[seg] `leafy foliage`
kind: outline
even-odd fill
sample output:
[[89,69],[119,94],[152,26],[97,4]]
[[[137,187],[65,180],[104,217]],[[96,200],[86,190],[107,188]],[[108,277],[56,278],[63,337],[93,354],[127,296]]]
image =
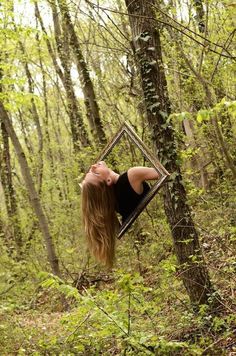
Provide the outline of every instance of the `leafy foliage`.
[[[234,36],[232,6],[228,1],[209,1],[204,6],[207,29],[202,39],[197,30],[195,2],[163,2],[161,6],[155,5],[162,38],[162,47],[172,109],[172,114],[165,125],[173,124],[178,139],[177,146],[184,179],[207,266],[222,306],[221,313],[216,314],[204,304],[197,314],[190,305],[181,282],[160,193],[142,214],[121,242],[117,243],[117,259],[114,271],[107,271],[87,255],[80,213],[80,182],[84,173],[100,152],[86,118],[86,107],[73,55],[68,46],[66,54],[78,105],[91,141],[91,146],[81,148],[77,153],[73,150],[66,92],[48,49],[47,40],[51,45],[56,60],[60,64],[56,46],[50,6],[52,2],[38,1],[45,28],[44,32],[34,14],[34,1],[3,1],[1,3],[0,28],[0,99],[9,113],[17,135],[21,143],[46,215],[61,267],[62,279],[51,275],[39,226],[30,204],[21,171],[11,142],[9,147],[11,173],[17,205],[14,216],[10,216],[7,204],[7,192],[4,160],[6,149],[2,130],[0,138],[0,299],[0,355],[7,355],[197,355],[228,355],[235,352],[235,268],[236,227],[235,212],[235,180],[223,147],[235,166],[236,158],[235,139],[236,133],[235,68],[233,40]],[[145,123],[143,99],[133,55],[125,6],[122,1],[99,1],[100,8],[87,1],[68,2],[71,14],[93,82],[107,138],[111,137],[124,120],[131,122],[145,142],[151,147],[150,133]],[[145,164],[128,141],[114,149],[112,161],[123,169],[131,164]],[[149,42],[149,34],[143,33],[140,40]],[[17,241],[17,226],[22,234],[22,242]],[[207,86],[213,99],[210,106],[207,96]],[[193,32],[185,30],[172,21],[170,17]],[[155,110],[158,104],[154,103],[149,110]]]

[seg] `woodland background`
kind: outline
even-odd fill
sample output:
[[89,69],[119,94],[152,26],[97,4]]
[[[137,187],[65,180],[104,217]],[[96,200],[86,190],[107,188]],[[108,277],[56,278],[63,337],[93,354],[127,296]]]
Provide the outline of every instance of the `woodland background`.
[[[236,353],[235,275],[236,269],[236,198],[235,194],[236,174],[235,2],[226,0],[101,1],[76,0],[24,1],[0,0],[0,228],[0,355],[232,355]],[[165,185],[117,245],[117,260],[111,272],[97,264],[87,253],[81,220],[79,183],[84,173],[125,120],[129,122],[147,145],[172,174]],[[132,164],[144,164],[135,147],[125,141],[114,151],[112,159],[120,171]]]

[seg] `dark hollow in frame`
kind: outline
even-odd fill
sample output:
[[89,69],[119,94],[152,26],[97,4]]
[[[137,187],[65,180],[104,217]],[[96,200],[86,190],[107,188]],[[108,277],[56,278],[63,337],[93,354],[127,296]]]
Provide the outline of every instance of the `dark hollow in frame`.
[[132,128],[127,122],[124,122],[120,128],[111,140],[103,150],[101,154],[98,156],[97,161],[105,160],[105,159],[115,146],[120,140],[124,134],[127,134],[133,143],[139,148],[143,155],[146,159],[156,170],[159,173],[160,177],[153,185],[150,190],[145,196],[133,212],[129,216],[124,222],[119,229],[117,238],[120,239],[123,235],[137,218],[144,209],[153,198],[161,186],[170,174],[168,172],[162,165],[152,152],[149,150]]

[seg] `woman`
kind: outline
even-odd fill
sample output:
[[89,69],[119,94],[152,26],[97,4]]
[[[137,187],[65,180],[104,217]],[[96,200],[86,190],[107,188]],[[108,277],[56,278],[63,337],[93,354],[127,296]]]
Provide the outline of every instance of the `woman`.
[[149,185],[144,181],[158,179],[159,175],[157,171],[153,168],[143,167],[132,167],[126,172],[120,175],[109,168],[103,160],[91,166],[82,183],[82,213],[84,226],[89,248],[95,258],[109,267],[113,265],[115,250],[115,246],[116,234],[119,228],[119,223],[116,212],[120,214],[122,218],[122,222],[124,222],[140,202],[149,190]]

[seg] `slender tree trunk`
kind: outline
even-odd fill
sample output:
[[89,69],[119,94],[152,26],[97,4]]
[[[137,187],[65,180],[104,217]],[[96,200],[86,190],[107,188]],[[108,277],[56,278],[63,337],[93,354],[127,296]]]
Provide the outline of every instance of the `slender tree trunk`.
[[[225,141],[222,131],[219,124],[219,118],[217,114],[216,114],[212,117],[211,121],[214,128],[215,133],[222,156],[225,158],[226,163],[228,167],[231,171],[234,179],[236,182],[236,167],[233,159],[230,153],[226,142]],[[194,74],[199,82],[202,86],[205,93],[205,98],[206,106],[209,108],[213,107],[216,103],[215,93],[213,89],[210,86],[206,79],[198,72],[195,69],[185,54],[184,51],[180,45],[178,40],[177,39],[176,44],[178,49],[185,62],[189,68]]]
[[48,258],[52,271],[55,275],[60,276],[59,266],[57,257],[55,251],[54,245],[49,231],[48,224],[47,220],[42,208],[40,200],[34,185],[33,181],[27,161],[24,153],[18,138],[15,132],[9,116],[2,102],[0,100],[0,116],[1,120],[5,126],[7,132],[11,140],[17,155],[21,170],[28,192],[31,204],[38,219],[40,228],[43,235],[46,247]]
[[54,160],[52,151],[51,146],[51,140],[49,132],[49,109],[47,93],[46,80],[45,76],[45,72],[42,60],[42,51],[40,45],[39,37],[37,33],[36,35],[37,49],[38,51],[39,63],[41,71],[42,79],[42,90],[44,106],[45,111],[45,115],[43,115],[43,126],[45,131],[46,147],[47,156],[49,159],[49,163],[51,171],[53,178],[55,178],[55,173]]
[[3,188],[5,195],[5,199],[8,216],[9,217],[12,239],[15,243],[17,255],[17,258],[20,258],[22,246],[22,236],[21,232],[17,206],[15,189],[14,188],[12,177],[11,160],[9,144],[9,138],[5,126],[3,122],[1,122],[1,127],[3,142],[3,147],[2,162],[0,162],[0,174]]
[[155,13],[153,7],[155,0],[146,1],[144,0],[125,0],[129,15],[136,60],[139,68],[143,92],[146,108],[147,119],[149,123],[158,154],[160,160],[171,174],[170,182],[164,186],[164,202],[165,210],[172,234],[176,254],[179,264],[179,274],[183,281],[185,287],[192,303],[197,304],[207,303],[209,296],[212,292],[212,287],[199,244],[198,234],[195,228],[191,215],[190,209],[187,203],[187,198],[181,175],[175,143],[174,131],[168,119],[171,109],[167,90],[167,86],[163,64],[159,31],[157,27],[157,22],[150,19],[155,19]]
[[[211,161],[209,152],[204,149],[202,140],[196,140],[195,134],[195,130],[192,119],[186,118],[183,121],[183,128],[185,133],[187,137],[187,141],[191,148],[196,149],[199,151],[190,158],[190,165],[193,171],[193,178],[192,178],[196,185],[206,190],[209,186],[207,167]],[[174,74],[174,90],[177,94],[178,99],[177,112],[190,111],[194,116],[194,111],[199,110],[194,105],[190,108],[185,106],[184,94],[186,90],[184,85],[189,78],[188,72],[186,70],[186,66],[184,66],[184,60],[180,54],[178,62],[174,56],[172,59],[172,65],[175,69]],[[171,17],[178,21],[176,14],[176,9],[177,5],[175,0],[170,0],[169,4],[173,10],[171,12]],[[198,71],[202,71],[201,70],[202,61],[204,53],[203,51],[201,54],[201,59],[198,65]],[[174,31],[171,29],[169,29],[170,36],[174,41],[176,40]],[[193,2],[196,6],[197,3],[202,6],[202,1],[197,0]],[[184,73],[184,79],[182,74],[180,73]],[[199,173],[200,175],[200,181],[199,178]],[[202,15],[204,15],[204,11]]]
[[32,160],[35,154],[35,148],[30,139],[30,135],[29,131],[25,122],[24,122],[22,110],[18,109],[18,117],[21,130],[22,136],[22,137],[24,140],[25,145],[29,154],[29,161],[32,162]]
[[[9,136],[7,132],[6,128],[0,117],[0,127],[2,134],[2,141],[3,147],[2,154],[0,151],[0,177],[5,195],[5,199],[6,207],[11,227],[10,225],[11,232],[9,236],[11,236],[11,240],[14,240],[17,252],[17,258],[20,259],[22,250],[22,235],[21,231],[16,198],[16,194],[13,183],[12,174],[11,159],[9,143]],[[0,80],[2,79],[3,73],[0,69]],[[2,86],[0,83],[0,93],[2,93]],[[7,251],[11,254],[12,251]]]
[[[43,119],[45,134],[46,143],[45,147],[47,151],[47,157],[49,158],[50,172],[55,185],[55,187],[59,194],[59,196],[63,196],[62,191],[59,183],[57,179],[56,178],[56,169],[54,161],[54,157],[53,152],[51,146],[52,146],[50,133],[49,130],[50,107],[49,105],[48,98],[48,94],[45,73],[45,71],[43,63],[43,56],[42,49],[40,45],[40,41],[38,35],[36,35],[37,46],[39,59],[39,63],[41,71],[42,77],[42,89],[43,99],[44,103],[45,115],[43,115]],[[51,198],[53,201],[52,190],[50,190]],[[55,130],[55,134],[57,137],[57,130]],[[64,180],[61,185],[64,186]],[[62,161],[60,156],[60,161]],[[53,124],[53,120],[51,120],[52,122]]]
[[205,29],[205,24],[204,17],[205,13],[204,11],[203,4],[202,0],[194,0],[193,2],[196,12],[195,20],[196,20],[198,26],[199,32],[204,33]]
[[99,143],[103,145],[106,143],[106,138],[105,133],[103,128],[98,105],[96,98],[95,92],[92,81],[90,77],[89,71],[82,52],[80,47],[80,43],[74,28],[70,15],[66,0],[58,0],[58,4],[69,35],[69,42],[71,47],[73,51],[76,62],[78,73],[80,78],[81,86],[84,96],[88,122],[89,122],[93,137],[97,138]]
[[5,217],[7,213],[6,202],[4,189],[1,180],[1,162],[2,162],[1,158],[2,154],[1,149],[1,145],[0,148],[0,240],[6,247],[6,252],[11,258],[12,256],[12,247],[11,247],[13,243],[12,233],[10,232],[9,234],[9,227],[6,221]]
[[[203,150],[202,147],[200,151],[201,155],[197,154],[199,153],[194,154],[190,161],[190,163],[193,173],[193,178],[192,178],[196,185],[206,190],[209,186],[208,178],[208,174],[206,168],[208,164],[205,163],[207,157],[209,164],[210,160],[210,159],[206,153],[205,154]],[[192,121],[189,119],[184,119],[183,122],[184,131],[187,137],[187,141],[191,148],[195,149],[199,148],[194,134],[194,130]],[[200,181],[198,181],[198,175],[198,171],[200,174]]]
[[29,93],[32,95],[31,100],[31,110],[32,116],[36,126],[38,138],[38,147],[37,154],[38,162],[37,166],[38,182],[38,189],[39,194],[40,196],[42,187],[43,165],[43,137],[42,130],[40,122],[40,120],[34,97],[34,82],[27,62],[25,49],[23,43],[19,40],[19,45],[22,53],[23,55],[23,62],[28,82]]
[[[51,1],[51,5],[53,16],[54,28],[54,32],[57,48],[57,50],[63,70],[64,78],[64,86],[67,94],[68,112],[70,113],[71,121],[71,127],[73,142],[76,142],[75,151],[79,151],[77,146],[79,141],[79,136],[81,136],[80,131],[78,125],[79,122],[83,122],[82,115],[78,105],[77,100],[74,89],[71,74],[71,69],[69,49],[67,39],[62,31],[57,9],[55,5]],[[89,145],[88,142],[84,142],[83,146]],[[82,140],[84,141],[85,137],[80,137],[80,141]]]
[[35,10],[36,18],[39,20],[41,28],[45,35],[45,40],[47,45],[48,51],[52,59],[56,72],[59,76],[65,89],[67,101],[68,110],[67,110],[70,121],[72,140],[75,151],[76,152],[80,150],[80,146],[84,147],[90,144],[86,129],[85,128],[80,110],[78,105],[76,96],[74,91],[73,84],[70,73],[70,68],[68,65],[67,59],[68,53],[63,51],[63,47],[60,38],[60,33],[58,34],[57,15],[56,11],[52,5],[54,16],[55,34],[57,45],[58,52],[63,69],[62,71],[57,61],[52,47],[50,42],[40,14],[37,2],[35,2]]
[[[169,32],[172,40],[175,41],[176,49],[180,56],[183,60],[187,66],[195,76],[198,81],[201,85],[205,93],[205,101],[206,105],[209,109],[215,106],[217,102],[215,93],[213,88],[203,75],[201,73],[201,64],[203,57],[203,52],[200,60],[200,64],[197,69],[194,66],[182,47],[181,37],[172,30],[171,27],[167,27]],[[211,121],[215,135],[219,150],[225,161],[228,167],[231,171],[235,181],[236,178],[236,167],[233,158],[230,153],[227,143],[224,138],[221,128],[218,123],[219,119],[218,117],[212,117]],[[209,136],[212,137],[212,132],[209,130],[207,139],[209,139]],[[197,4],[202,2],[197,0]],[[205,32],[208,30],[206,25]]]

